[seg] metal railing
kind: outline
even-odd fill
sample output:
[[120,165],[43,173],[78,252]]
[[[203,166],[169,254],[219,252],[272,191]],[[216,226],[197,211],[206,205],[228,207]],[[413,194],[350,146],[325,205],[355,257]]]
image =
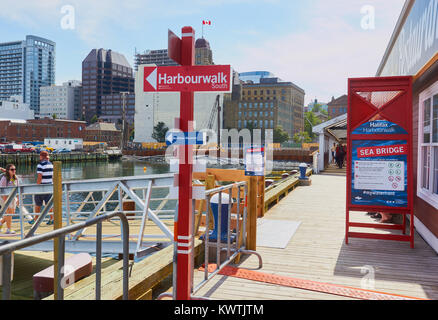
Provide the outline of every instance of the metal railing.
[[101,298],[102,242],[102,222],[110,219],[116,217],[120,218],[122,228],[123,258],[123,299],[127,300],[129,296],[129,225],[126,216],[121,212],[112,212],[92,218],[86,221],[64,227],[44,234],[38,235],[11,243],[0,246],[0,254],[2,257],[2,282],[3,300],[10,300],[11,296],[11,274],[12,252],[46,241],[57,238],[59,251],[58,254],[58,269],[53,271],[58,275],[58,283],[54,283],[57,287],[57,294],[55,299],[62,300],[64,297],[63,279],[64,275],[65,249],[65,238],[67,234],[95,225],[97,230],[96,249],[96,283],[95,294],[96,300],[100,300]]
[[[205,253],[204,264],[204,277],[202,281],[195,286],[192,282],[192,294],[191,299],[196,300],[209,300],[205,297],[197,297],[193,295],[202,288],[222,270],[241,254],[253,254],[257,256],[259,261],[259,268],[262,268],[262,257],[257,252],[246,249],[248,215],[247,208],[248,182],[244,181],[208,190],[205,192],[206,198],[206,213],[205,232],[203,236]],[[216,241],[210,241],[210,214],[208,213],[211,209],[211,197],[216,194],[219,196],[218,205],[218,209],[215,229],[217,236]],[[175,299],[176,295],[176,276],[177,258],[176,245],[174,245],[173,280],[173,294],[165,293],[161,294],[157,299],[168,297]],[[209,272],[209,251],[210,247],[216,247],[216,270]],[[222,197],[223,192],[229,194],[229,199],[235,199],[235,202],[229,201],[228,212],[222,212]],[[222,225],[221,227],[222,214],[227,214],[228,224],[225,244],[222,237]],[[235,214],[236,226],[235,231],[231,231],[231,220],[232,216],[231,211],[236,210]],[[226,251],[226,259],[221,263],[221,253]],[[193,235],[191,251],[194,252],[194,237]],[[233,197],[233,189],[235,189],[235,197]],[[194,269],[192,271],[192,281],[194,281],[193,273]],[[242,230],[240,230],[240,223],[242,223]],[[195,265],[194,260],[192,265]]]
[[[152,243],[173,243],[173,233],[162,220],[173,219],[174,209],[177,199],[170,199],[168,193],[169,187],[173,185],[173,174],[163,174],[161,175],[150,175],[131,177],[121,177],[102,179],[63,181],[62,185],[63,191],[63,220],[67,225],[91,219],[101,214],[105,214],[110,212],[123,211],[123,205],[125,201],[132,201],[138,209],[125,212],[133,215],[128,217],[129,220],[136,220],[141,224],[139,234],[130,237],[137,237],[137,245],[130,249],[141,254],[143,242],[143,238],[164,239]],[[40,213],[35,213],[33,209],[35,205],[34,196],[41,194],[53,194],[53,185],[42,185],[30,184],[14,187],[0,188],[0,196],[8,196],[0,212],[0,217],[13,214],[6,214],[6,209],[13,200],[18,197],[19,222],[21,239],[29,238],[35,235],[42,222],[48,217],[53,205],[52,199],[43,207]],[[93,238],[97,235],[84,234],[85,228],[77,231],[74,235],[69,235],[67,240],[68,248],[76,250],[74,242],[80,238]],[[145,225],[149,219],[159,227],[161,233],[156,235],[144,234]],[[106,242],[103,251],[109,253],[114,253],[113,244],[117,247],[117,242]],[[31,220],[35,215],[39,216],[29,230],[25,232],[26,219]],[[44,243],[37,247],[29,248],[29,250],[44,250]],[[120,234],[107,234],[103,237],[120,238]],[[86,245],[82,242],[80,252],[87,251]],[[90,250],[94,250],[94,243],[89,242]]]

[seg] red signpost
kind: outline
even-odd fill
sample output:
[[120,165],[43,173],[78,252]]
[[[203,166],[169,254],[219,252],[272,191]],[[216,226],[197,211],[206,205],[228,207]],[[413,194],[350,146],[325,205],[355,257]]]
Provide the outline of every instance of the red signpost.
[[[380,78],[369,78],[349,79],[348,124],[347,186],[346,229],[345,241],[348,245],[349,238],[361,238],[403,241],[410,242],[412,249],[414,245],[413,183],[412,143],[413,139],[412,118],[412,77],[382,77]],[[351,213],[355,211],[378,212],[382,213],[403,215],[403,225],[380,223],[360,223],[351,221]],[[403,235],[375,233],[351,232],[350,228],[367,228],[397,230],[401,230]],[[406,236],[406,215],[410,215],[410,234]]]
[[[232,83],[231,74],[231,66],[214,65],[210,66],[194,66],[195,56],[195,30],[191,27],[183,27],[181,39],[169,30],[168,37],[168,56],[182,66],[162,67],[144,67],[144,92],[180,92],[180,108],[179,129],[183,132],[193,132],[194,108],[194,91],[213,91],[230,92]],[[179,150],[179,173],[176,178],[178,189],[178,218],[174,225],[175,245],[177,246],[176,295],[176,300],[190,300],[192,291],[193,253],[193,215],[192,192],[193,152],[193,145],[180,145]]]

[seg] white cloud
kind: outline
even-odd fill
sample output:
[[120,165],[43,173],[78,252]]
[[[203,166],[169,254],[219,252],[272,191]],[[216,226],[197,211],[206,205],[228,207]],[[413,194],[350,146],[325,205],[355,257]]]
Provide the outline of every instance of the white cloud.
[[[312,17],[308,22],[309,27],[301,31],[275,37],[253,45],[240,45],[236,47],[237,54],[230,58],[235,68],[240,72],[254,70],[269,70],[284,80],[294,82],[306,91],[306,103],[316,97],[321,101],[329,101],[332,96],[337,96],[347,93],[347,79],[353,77],[374,76],[385,50],[402,7],[404,0],[366,1],[357,1],[346,0],[330,1],[321,0],[312,2]],[[364,4],[376,5],[376,29],[366,31],[361,29],[360,24],[362,17],[360,10]]]

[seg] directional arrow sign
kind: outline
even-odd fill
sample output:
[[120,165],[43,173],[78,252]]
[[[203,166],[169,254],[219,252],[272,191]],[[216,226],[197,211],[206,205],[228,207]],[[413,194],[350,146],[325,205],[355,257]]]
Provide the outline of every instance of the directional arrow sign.
[[215,91],[226,92],[231,92],[232,80],[231,69],[231,65],[213,65],[211,66],[174,66],[144,67],[144,92],[187,92],[198,91],[211,92]]
[[204,144],[204,133],[202,132],[168,132],[166,135],[166,142],[167,146],[172,145],[200,145]]

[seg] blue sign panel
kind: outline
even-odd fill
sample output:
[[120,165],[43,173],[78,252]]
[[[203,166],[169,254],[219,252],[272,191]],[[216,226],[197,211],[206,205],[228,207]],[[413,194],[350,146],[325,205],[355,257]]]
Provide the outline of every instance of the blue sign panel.
[[406,140],[379,140],[375,141],[365,140],[356,140],[352,142],[352,160],[351,203],[354,205],[379,206],[396,207],[408,207],[407,180],[407,168],[408,146]]
[[172,145],[200,145],[204,144],[204,133],[202,132],[167,132],[165,140],[166,140],[166,142],[167,146]]
[[407,131],[400,126],[392,122],[384,120],[377,120],[373,121],[367,122],[356,128],[353,132],[353,134],[407,134]]

